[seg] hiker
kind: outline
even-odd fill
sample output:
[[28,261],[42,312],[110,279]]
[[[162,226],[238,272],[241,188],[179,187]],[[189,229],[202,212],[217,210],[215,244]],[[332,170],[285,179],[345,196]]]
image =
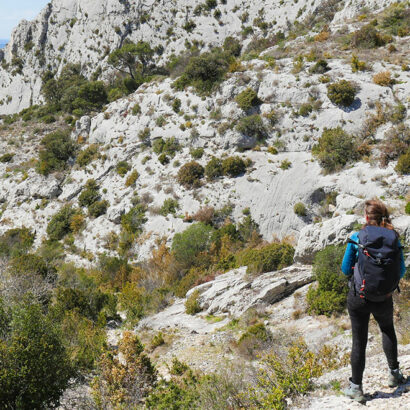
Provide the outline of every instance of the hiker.
[[398,286],[400,279],[405,275],[405,266],[402,248],[397,233],[392,226],[388,211],[385,205],[379,200],[367,200],[365,204],[365,215],[366,223],[359,232],[355,232],[348,241],[342,264],[342,270],[345,275],[350,277],[349,284],[350,288],[347,299],[347,306],[352,328],[352,343],[351,360],[352,376],[349,380],[349,387],[344,391],[345,395],[359,402],[364,402],[365,398],[362,389],[362,379],[365,366],[365,354],[368,337],[368,326],[371,312],[379,326],[382,333],[383,348],[389,366],[388,381],[389,388],[407,382],[399,368],[397,348],[397,340],[393,322],[393,302],[392,293]]

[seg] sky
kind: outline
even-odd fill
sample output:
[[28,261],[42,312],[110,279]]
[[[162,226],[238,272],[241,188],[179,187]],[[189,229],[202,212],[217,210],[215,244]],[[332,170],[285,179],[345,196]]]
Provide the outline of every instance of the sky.
[[22,19],[30,20],[34,18],[50,0],[0,0],[0,39],[9,39],[12,30],[18,23]]

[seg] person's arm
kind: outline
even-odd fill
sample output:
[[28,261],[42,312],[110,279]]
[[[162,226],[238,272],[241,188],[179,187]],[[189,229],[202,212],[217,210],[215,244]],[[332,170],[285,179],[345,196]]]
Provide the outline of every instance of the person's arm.
[[[348,243],[346,249],[343,259],[341,269],[344,274],[344,275],[349,276],[353,274],[353,270],[352,270],[356,262],[358,248],[356,244]],[[358,242],[358,234],[356,231],[351,237],[352,240]]]
[[405,274],[406,270],[404,259],[403,248],[399,239],[398,244],[400,248],[400,278],[403,278]]

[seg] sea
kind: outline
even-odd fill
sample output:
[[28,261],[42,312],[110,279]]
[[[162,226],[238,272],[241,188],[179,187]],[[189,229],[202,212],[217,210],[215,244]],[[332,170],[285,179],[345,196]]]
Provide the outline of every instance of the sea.
[[3,49],[7,44],[9,40],[5,39],[0,39],[0,49]]

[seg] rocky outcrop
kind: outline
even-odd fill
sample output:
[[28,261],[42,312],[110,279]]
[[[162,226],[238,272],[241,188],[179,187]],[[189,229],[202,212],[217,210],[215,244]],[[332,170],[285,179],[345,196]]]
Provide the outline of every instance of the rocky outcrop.
[[148,327],[154,329],[178,327],[192,330],[199,333],[210,332],[226,324],[228,319],[215,323],[208,323],[200,317],[206,315],[223,316],[227,318],[238,318],[250,309],[260,309],[268,306],[283,299],[301,287],[312,281],[311,266],[295,265],[278,271],[266,273],[254,278],[246,276],[246,267],[242,267],[216,277],[215,279],[192,289],[187,293],[186,298],[190,297],[193,292],[199,291],[199,303],[202,308],[202,312],[194,316],[185,313],[185,303],[186,299],[178,300],[171,306],[157,314],[141,321],[138,328]]
[[[287,31],[296,18],[301,21],[309,15],[322,15],[326,12],[328,17],[341,21],[366,7],[375,10],[392,2],[394,0],[365,0],[357,4],[353,2],[342,2],[336,14],[331,10],[327,10],[329,1],[323,0],[317,1],[301,0],[296,4],[271,0],[265,0],[259,3],[230,1],[218,4],[219,18],[214,18],[214,10],[196,12],[196,7],[204,3],[203,0],[141,0],[135,2],[112,0],[52,0],[32,22],[22,21],[13,32],[9,43],[4,52],[4,60],[9,67],[0,69],[0,115],[17,112],[33,104],[41,103],[41,76],[48,68],[59,73],[66,62],[81,64],[85,75],[89,77],[100,68],[102,72],[102,79],[108,79],[112,73],[112,68],[107,65],[108,54],[127,40],[135,41],[146,40],[155,48],[166,43],[166,47],[158,48],[157,61],[162,64],[172,54],[177,55],[185,50],[186,41],[204,43],[204,49],[211,46],[221,45],[227,36],[240,36],[243,26],[242,16],[247,13],[249,25],[256,18],[269,22],[275,21],[271,32]],[[192,22],[194,30],[185,30],[187,22]],[[258,27],[253,24],[255,34],[264,35]],[[17,61],[22,64],[21,70],[15,70]]]
[[357,215],[343,215],[324,222],[306,226],[301,231],[294,258],[296,262],[307,263],[312,263],[315,254],[327,246],[332,245],[346,243],[349,234],[353,229],[354,224],[360,219]]

